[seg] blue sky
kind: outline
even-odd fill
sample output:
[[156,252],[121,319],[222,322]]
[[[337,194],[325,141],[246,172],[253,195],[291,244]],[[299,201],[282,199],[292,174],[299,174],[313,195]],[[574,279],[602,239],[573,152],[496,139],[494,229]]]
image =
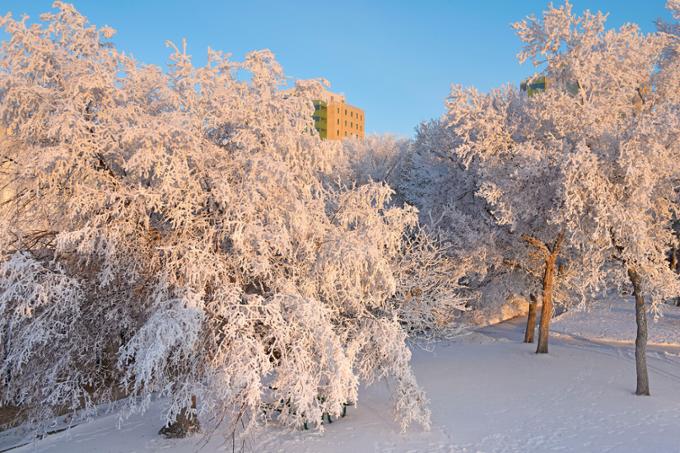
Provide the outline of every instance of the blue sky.
[[[95,24],[111,26],[118,30],[115,44],[142,62],[164,65],[170,52],[163,43],[168,39],[179,43],[185,37],[195,63],[204,63],[207,47],[230,52],[239,60],[249,50],[270,48],[291,78],[326,78],[331,82],[333,90],[346,94],[348,102],[366,110],[366,132],[390,132],[410,137],[419,122],[442,115],[451,83],[476,86],[483,91],[507,82],[516,83],[533,72],[531,65],[518,65],[515,56],[521,47],[509,24],[533,13],[540,15],[548,0],[485,0],[469,1],[401,0],[360,1],[350,0],[325,1],[203,0],[188,1],[168,0],[72,0],[77,8]],[[626,22],[636,22],[649,32],[654,29],[653,21],[659,17],[669,18],[662,0],[573,0],[576,11],[591,10],[610,11],[609,26],[618,26]],[[0,15],[10,11],[16,16],[26,12],[33,20],[41,13],[51,9],[52,0],[0,0]]]

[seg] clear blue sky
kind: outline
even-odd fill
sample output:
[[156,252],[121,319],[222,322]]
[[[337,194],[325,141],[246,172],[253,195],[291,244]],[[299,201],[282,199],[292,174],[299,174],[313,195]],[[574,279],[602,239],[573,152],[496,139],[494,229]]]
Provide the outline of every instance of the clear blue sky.
[[[530,65],[519,66],[515,57],[521,46],[509,25],[531,13],[540,15],[548,0],[469,0],[465,1],[405,0],[360,1],[356,0],[321,1],[207,0],[182,1],[176,0],[72,0],[77,8],[95,24],[112,26],[119,31],[114,40],[117,46],[144,62],[164,65],[170,51],[163,44],[168,39],[179,43],[185,36],[195,63],[204,63],[207,47],[230,52],[239,60],[249,50],[268,48],[274,52],[289,77],[297,78],[327,78],[332,84],[332,89],[346,94],[348,102],[366,110],[366,132],[391,132],[410,137],[418,122],[442,115],[444,101],[451,83],[474,85],[483,90],[509,82],[516,83],[533,72]],[[573,0],[576,10],[610,11],[609,26],[618,26],[626,22],[636,22],[649,32],[654,29],[653,21],[658,17],[669,17],[664,8],[665,0]],[[50,10],[52,0],[0,0],[0,15],[10,11],[16,16],[26,12],[33,20],[42,12]]]

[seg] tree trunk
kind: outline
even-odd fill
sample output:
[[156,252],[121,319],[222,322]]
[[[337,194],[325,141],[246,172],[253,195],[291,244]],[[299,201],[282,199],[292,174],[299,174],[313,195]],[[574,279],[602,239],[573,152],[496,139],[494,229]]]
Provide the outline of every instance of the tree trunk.
[[552,299],[557,255],[552,253],[546,257],[545,265],[545,269],[543,281],[542,306],[537,349],[535,353],[548,353],[548,344],[550,320],[552,315],[553,303]]
[[183,438],[200,430],[200,425],[196,413],[196,395],[191,395],[191,408],[183,408],[177,416],[175,421],[163,427],[159,430],[159,434],[169,438]]
[[522,237],[526,242],[535,247],[543,254],[545,261],[545,268],[543,280],[542,307],[539,329],[538,345],[535,353],[548,353],[548,341],[550,320],[552,315],[553,295],[553,288],[557,261],[564,238],[564,229],[557,236],[551,248],[542,241],[530,235],[523,235]]
[[635,346],[635,353],[637,381],[636,395],[650,395],[648,373],[646,361],[647,329],[646,309],[645,308],[644,298],[642,294],[640,277],[633,268],[628,268],[628,275],[633,287],[633,291],[635,298],[635,307],[637,330]]
[[534,336],[536,320],[536,314],[537,300],[535,294],[530,294],[530,300],[528,314],[527,322],[524,340],[525,343],[534,343]]

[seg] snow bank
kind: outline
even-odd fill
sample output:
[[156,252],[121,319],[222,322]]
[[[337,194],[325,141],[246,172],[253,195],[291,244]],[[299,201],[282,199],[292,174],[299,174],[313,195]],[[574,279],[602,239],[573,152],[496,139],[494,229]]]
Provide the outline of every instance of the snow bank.
[[[534,345],[522,344],[523,322],[521,318],[465,335],[454,341],[436,344],[433,350],[414,349],[413,367],[431,402],[433,426],[430,432],[413,429],[401,435],[391,413],[389,386],[383,383],[361,389],[358,407],[349,408],[347,417],[325,426],[325,431],[289,431],[273,426],[264,428],[246,439],[245,451],[272,452],[433,452],[437,453],[591,451],[639,452],[644,451],[677,451],[680,439],[677,428],[680,424],[680,356],[651,348],[649,356],[652,397],[636,397],[633,348],[620,345],[595,344],[579,338],[565,335],[552,338],[550,355],[534,355]],[[49,437],[36,445],[39,451],[54,453],[156,451],[172,453],[202,451],[232,451],[232,442],[218,435],[207,438],[199,436],[182,440],[166,440],[156,434],[162,420],[160,410],[154,408],[145,415],[132,417],[118,431],[115,416],[108,416]],[[556,324],[563,332],[568,325],[599,326],[627,319],[625,305],[592,311],[587,319],[601,319],[600,323],[576,323],[577,313],[561,317]],[[650,327],[659,339],[659,332],[671,332],[678,321],[676,309]],[[34,451],[34,446],[28,445],[13,451],[24,453]],[[0,435],[0,451],[4,447]]]
[[[580,311],[569,311],[559,316],[553,321],[552,331],[583,337],[597,341],[628,344],[634,344],[636,332],[634,301],[630,299],[617,299],[593,304],[591,309]],[[680,308],[667,305],[663,305],[661,315],[656,317],[650,314],[649,325],[649,345],[657,345],[680,346]]]

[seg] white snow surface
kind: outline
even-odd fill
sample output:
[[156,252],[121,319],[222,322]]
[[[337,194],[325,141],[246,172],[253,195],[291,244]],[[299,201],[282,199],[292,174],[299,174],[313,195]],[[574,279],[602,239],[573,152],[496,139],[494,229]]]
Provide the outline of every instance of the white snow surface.
[[[595,303],[587,310],[574,310],[566,312],[555,319],[552,328],[553,332],[565,333],[574,336],[580,336],[595,341],[614,343],[634,344],[636,328],[633,298],[627,299],[613,298],[605,302]],[[665,305],[658,305],[661,311],[659,315],[648,314],[648,345],[669,345],[680,346],[680,307]]]
[[[634,351],[625,341],[632,342],[635,331],[632,308],[622,303],[602,305],[588,313],[572,313],[559,317],[553,325],[558,333],[552,337],[549,355],[535,355],[534,346],[521,343],[525,320],[516,319],[468,333],[453,341],[438,343],[430,351],[414,347],[412,363],[418,379],[430,398],[433,424],[430,432],[413,429],[401,434],[392,416],[387,385],[382,383],[361,389],[358,407],[348,408],[348,416],[325,426],[325,431],[287,431],[271,425],[246,438],[245,446],[237,444],[236,451],[321,453],[332,452],[470,452],[680,452],[680,348],[671,346],[651,346],[648,355],[652,397],[634,396],[635,380]],[[56,453],[103,452],[193,452],[232,451],[232,443],[221,435],[197,436],[181,440],[167,440],[156,434],[161,424],[160,404],[155,403],[147,413],[127,419],[119,430],[116,415],[103,416],[91,422],[12,450],[17,453],[36,451]],[[651,339],[659,343],[679,343],[671,338],[678,335],[679,309],[670,309],[663,318],[650,324]],[[0,433],[0,451],[11,445],[11,432]],[[611,333],[628,331],[626,338]]]

